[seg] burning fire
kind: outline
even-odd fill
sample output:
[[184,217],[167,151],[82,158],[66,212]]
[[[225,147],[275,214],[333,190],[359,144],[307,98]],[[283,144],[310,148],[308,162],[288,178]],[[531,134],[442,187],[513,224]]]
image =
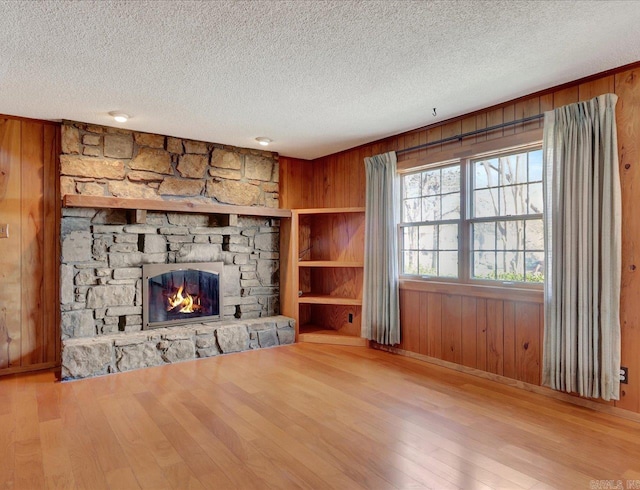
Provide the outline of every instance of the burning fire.
[[187,293],[185,297],[183,294],[184,286],[181,286],[176,293],[167,297],[169,305],[166,311],[171,311],[177,308],[181,308],[177,311],[180,313],[193,313],[201,309],[200,300],[198,296],[194,297]]

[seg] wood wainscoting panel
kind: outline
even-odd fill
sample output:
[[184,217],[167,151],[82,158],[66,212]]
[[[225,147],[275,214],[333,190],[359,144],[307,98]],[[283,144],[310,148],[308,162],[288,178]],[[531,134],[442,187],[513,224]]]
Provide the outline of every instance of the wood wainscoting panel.
[[616,406],[640,413],[640,220],[637,215],[640,196],[638,192],[640,185],[640,68],[615,74],[615,92],[619,98],[616,108],[622,201],[622,260],[621,283],[621,364],[629,369],[629,383],[621,385],[620,401],[616,402]]
[[0,288],[0,369],[20,367],[21,347],[22,296],[21,285],[21,256],[22,248],[20,231],[21,227],[20,201],[21,195],[21,121],[13,119],[0,119],[0,224],[8,226],[8,238],[0,238],[0,280],[2,284]]
[[60,142],[59,124],[40,121],[0,116],[0,225],[9,225],[9,238],[0,238],[0,361],[0,375],[49,367],[59,362],[60,353],[59,312],[59,189],[58,159]]
[[[444,294],[415,290],[410,287],[400,287],[401,343],[398,348],[408,351],[533,384],[540,384],[542,327],[543,316],[541,303],[537,302],[502,300],[485,298],[481,288],[476,289],[477,297],[470,294],[468,288],[464,294]],[[433,284],[435,290],[442,286]]]
[[22,301],[21,339],[23,360],[20,365],[32,365],[44,362],[44,275],[44,208],[43,204],[44,188],[44,129],[42,123],[22,122],[21,200],[21,273],[22,283],[20,300]]

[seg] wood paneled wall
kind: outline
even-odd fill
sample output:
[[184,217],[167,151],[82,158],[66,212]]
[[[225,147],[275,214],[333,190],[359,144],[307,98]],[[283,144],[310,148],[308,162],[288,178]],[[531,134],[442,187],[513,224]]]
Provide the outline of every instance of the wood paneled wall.
[[57,365],[60,355],[60,336],[58,330],[59,210],[57,161],[59,153],[60,130],[59,124],[0,116],[0,224],[9,226],[9,237],[0,239],[0,375]]
[[[637,190],[640,184],[640,63],[541,92],[448,121],[377,141],[349,150],[314,160],[311,174],[312,184],[311,201],[304,206],[322,207],[364,206],[365,178],[363,159],[368,156],[398,150],[541,113],[548,110],[610,92],[618,94],[617,120],[623,206],[623,257],[621,314],[622,336],[622,365],[629,367],[629,385],[622,385],[619,407],[640,413],[640,254],[640,220],[636,215],[640,200]],[[503,375],[535,383],[539,383],[539,359],[542,348],[542,333],[539,316],[532,314],[539,306],[512,300],[509,296],[496,303],[470,295],[462,296],[406,291],[402,291],[402,336],[404,349],[468,365],[475,363],[477,368],[498,373],[501,361]],[[399,155],[399,166],[419,165],[448,158],[457,152],[462,153],[495,140],[497,145],[511,141],[520,134],[539,132],[543,121],[535,121]],[[308,161],[301,170],[290,170],[281,177],[282,202],[297,204],[296,198],[289,198],[287,192],[307,183],[296,180],[300,173],[309,178]],[[502,360],[489,363],[490,353],[496,358],[499,346],[503,347]],[[502,308],[502,323],[500,328],[500,313],[490,310]],[[294,159],[282,159],[292,166],[296,165]],[[472,352],[474,335],[476,340],[474,362]],[[437,339],[439,322],[441,339]],[[492,338],[482,339],[487,332]],[[432,318],[435,331],[431,333]],[[482,332],[485,321],[488,329]]]
[[456,294],[447,294],[406,289],[402,289],[400,295],[401,321],[403,335],[398,348],[534,384],[540,384],[541,374],[541,340],[543,333],[543,308],[542,303],[496,299]]

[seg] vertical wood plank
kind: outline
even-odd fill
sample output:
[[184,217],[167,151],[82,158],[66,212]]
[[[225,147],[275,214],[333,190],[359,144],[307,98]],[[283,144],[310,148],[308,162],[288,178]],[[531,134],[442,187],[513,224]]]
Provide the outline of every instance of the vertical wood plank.
[[378,148],[374,151],[372,151],[372,147],[366,147],[360,150],[359,155],[354,161],[348,162],[352,169],[352,176],[351,178],[354,185],[353,189],[349,189],[350,199],[350,206],[359,207],[364,207],[366,203],[365,197],[366,191],[366,185],[365,158],[381,153]]
[[420,323],[419,346],[420,346],[419,350],[420,354],[428,355],[429,340],[428,337],[428,293],[424,292],[420,292],[419,305],[420,311],[419,315]]
[[477,362],[477,301],[475,297],[462,296],[462,315],[461,330],[462,352],[462,364],[469,367],[476,368]]
[[[549,93],[541,96],[540,99],[540,114],[548,111],[553,110],[553,93]],[[540,119],[539,123],[539,127],[543,127],[544,123],[544,119]]]
[[44,125],[44,215],[44,227],[43,234],[45,247],[44,268],[44,306],[43,310],[44,322],[44,362],[59,362],[60,350],[59,313],[59,268],[60,246],[59,227],[60,215],[59,176],[58,162],[60,134],[60,126]]
[[[484,112],[476,115],[476,129],[483,129],[490,126],[487,115],[488,116],[487,112]],[[477,142],[481,142],[486,141],[488,133],[484,132],[476,135],[475,140]]]
[[[441,126],[442,130],[442,139],[445,139],[449,137],[456,136],[461,134],[461,120],[456,120]],[[461,146],[461,140],[455,140],[446,143],[442,143],[441,147],[443,150]]]
[[13,119],[2,119],[0,123],[0,189],[0,222],[9,226],[9,238],[0,238],[0,300],[0,368],[7,368],[20,366],[21,358],[21,320],[22,316],[21,285],[21,252],[22,248],[21,237],[21,207],[20,203],[21,193],[21,122]]
[[515,349],[516,379],[529,383],[540,385],[540,372],[539,353],[541,349],[539,331],[540,305],[532,303],[519,302],[515,304]]
[[557,91],[553,93],[553,109],[569,104],[574,103],[578,101],[578,86],[572,86]]
[[428,346],[428,355],[437,358],[442,359],[442,295],[435,293],[427,293],[427,300],[428,304],[427,311],[427,324]]
[[[422,145],[426,144],[428,141],[427,130],[421,130],[420,133],[419,144]],[[419,150],[416,155],[417,158],[423,158],[427,156],[428,152],[427,153],[427,148],[422,148],[424,149]]]
[[515,303],[512,301],[505,301],[503,315],[504,315],[503,346],[503,354],[504,358],[503,373],[504,376],[515,379],[516,375],[515,356]]
[[[427,141],[429,143],[438,141],[442,139],[442,126],[436,126],[438,127],[427,129]],[[428,147],[427,150],[427,154],[439,153],[442,149],[442,144],[435,144]]]
[[400,295],[400,307],[403,343],[403,349],[413,352],[419,353],[420,349],[420,306],[419,308],[420,293],[416,291],[403,290]]
[[476,309],[477,314],[476,327],[476,368],[485,371],[487,370],[487,319],[486,306],[487,300],[482,298],[478,298]]
[[[461,134],[463,134],[477,130],[477,120],[476,116],[471,116],[465,118],[461,120]],[[470,137],[465,139],[465,143],[467,143],[475,141],[475,137]]]
[[487,372],[503,375],[504,371],[504,347],[503,343],[504,327],[504,316],[503,312],[504,304],[502,300],[487,300]]
[[[503,107],[503,122],[505,123],[515,121],[515,104],[511,104]],[[515,127],[513,125],[503,128],[503,135],[505,136],[515,134]]]
[[[503,117],[504,113],[503,109],[495,109],[486,113],[486,127],[490,127],[499,125],[504,122]],[[497,129],[486,133],[485,139],[488,140],[499,138],[503,136],[503,129]]]
[[640,413],[640,274],[637,267],[640,263],[640,259],[638,242],[640,238],[640,220],[637,219],[638,191],[640,184],[640,113],[640,70],[635,69],[616,74],[615,79],[615,92],[619,98],[616,109],[622,201],[622,265],[621,288],[621,363],[629,369],[629,384],[621,386],[620,400],[616,402],[616,406]]
[[332,193],[334,197],[334,202],[333,206],[340,207],[346,207],[349,205],[349,201],[351,174],[350,170],[347,164],[347,154],[343,152],[337,156],[334,160],[332,183]]
[[578,101],[585,101],[607,93],[613,93],[615,89],[614,76],[611,75],[580,84],[578,87]]
[[[533,97],[519,102],[515,104],[516,119],[521,119],[540,114],[540,101],[539,97]],[[520,123],[515,126],[515,132],[517,133],[529,131],[539,127],[539,120],[524,123]]]
[[43,200],[44,178],[43,162],[44,158],[43,137],[44,139],[43,123],[24,121],[22,127],[21,158],[22,181],[21,200],[22,282],[21,298],[22,302],[22,314],[21,357],[23,366],[38,364],[44,362],[44,318],[43,314],[44,302],[43,266],[44,262],[44,204]]
[[460,364],[462,360],[462,305],[461,296],[447,294],[442,296],[442,359]]

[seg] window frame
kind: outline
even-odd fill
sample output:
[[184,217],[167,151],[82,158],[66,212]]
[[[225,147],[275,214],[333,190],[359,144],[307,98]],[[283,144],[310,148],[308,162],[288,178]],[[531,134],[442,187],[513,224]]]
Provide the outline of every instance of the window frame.
[[[541,291],[544,287],[544,283],[496,280],[490,279],[477,279],[472,276],[473,257],[472,228],[474,223],[485,222],[495,223],[500,221],[529,220],[543,219],[543,213],[472,218],[474,188],[473,163],[478,160],[543,149],[541,141],[535,141],[530,143],[475,153],[471,151],[460,157],[408,168],[398,171],[400,179],[400,221],[397,226],[398,253],[397,257],[401,280],[420,281],[452,284],[514,288],[526,290]],[[460,165],[460,217],[456,220],[448,220],[416,222],[408,223],[402,221],[402,209],[404,197],[404,177],[413,174],[429,170],[451,166],[456,164]],[[457,223],[459,228],[458,239],[458,278],[403,273],[403,238],[404,228],[426,225],[443,224]]]

